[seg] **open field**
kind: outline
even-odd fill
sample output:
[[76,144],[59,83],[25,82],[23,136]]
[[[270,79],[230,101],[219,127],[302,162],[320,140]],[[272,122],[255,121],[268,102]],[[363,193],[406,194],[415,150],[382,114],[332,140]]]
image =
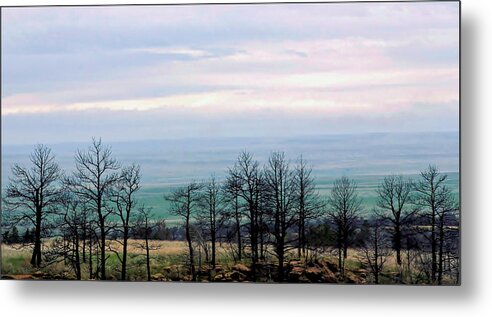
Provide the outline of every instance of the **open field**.
[[[73,280],[74,276],[70,269],[62,263],[57,263],[49,265],[41,270],[31,268],[30,262],[32,248],[28,247],[24,247],[20,245],[8,245],[2,244],[2,260],[1,271],[2,275],[21,275],[32,274],[39,271],[66,277]],[[164,268],[174,266],[186,268],[187,250],[187,244],[183,241],[155,241],[150,241],[151,268],[153,273],[162,272]],[[139,240],[130,240],[128,248],[129,265],[128,270],[129,280],[146,280],[145,263],[145,251],[142,247],[143,241]],[[108,241],[108,249],[115,251],[113,252],[108,252],[107,269],[109,273],[108,279],[119,279],[118,271],[121,265],[115,252],[117,252],[121,255],[122,249],[121,244],[115,241]],[[228,265],[234,264],[229,251],[231,249],[224,244],[218,247],[217,252],[218,262]],[[83,279],[88,279],[88,265],[86,262],[83,266]],[[49,249],[49,244],[45,242],[44,249]],[[205,262],[205,257],[203,254],[203,262]]]
[[[179,221],[177,217],[169,213],[170,206],[168,202],[164,199],[165,195],[170,194],[175,187],[171,185],[167,185],[146,187],[144,183],[141,190],[137,194],[137,199],[152,209],[156,218],[164,218],[171,225]],[[386,175],[355,175],[350,178],[356,182],[358,187],[357,191],[364,203],[363,215],[370,215],[377,202],[377,195],[376,191]],[[333,185],[333,181],[337,178],[330,176],[322,176],[315,179],[316,185],[321,197],[327,198]],[[458,198],[459,192],[459,173],[455,172],[445,173],[449,176],[446,185],[452,189],[456,198]],[[419,174],[409,174],[404,176],[415,180],[419,179]]]
[[[298,259],[294,251],[289,252],[285,265],[291,276],[298,269],[317,269],[316,263],[324,262],[331,271],[329,276],[333,278],[329,283],[346,283],[369,284],[373,283],[372,275],[362,250],[350,249],[345,264],[346,276],[340,280],[338,271],[336,250],[329,248],[309,254],[307,261]],[[31,249],[17,245],[2,245],[2,263],[1,272],[3,277],[19,279],[75,279],[73,272],[62,262],[51,264],[41,269],[33,269],[29,263]],[[187,244],[183,241],[151,241],[151,265],[152,281],[185,281],[189,280],[187,268]],[[136,240],[131,240],[129,244],[129,258],[128,281],[146,281],[145,260],[145,251],[138,246],[144,241]],[[226,244],[219,244],[217,251],[217,269],[212,272],[233,272],[242,268],[247,269],[250,264],[248,258],[238,264],[231,255],[231,246]],[[385,259],[384,268],[380,276],[380,283],[393,284],[398,283],[399,269],[396,263],[394,253],[390,252]],[[120,263],[116,255],[110,253],[107,263],[108,280],[118,280]],[[209,281],[210,277],[207,273],[209,268],[205,261],[205,255],[197,253],[197,270],[204,276],[198,281]],[[412,269],[410,274],[407,269],[407,259],[405,254],[402,267],[404,276],[412,275],[412,281],[418,280],[418,272]],[[274,256],[268,256],[263,265],[273,268],[276,262]],[[117,252],[121,252],[121,244],[111,240],[109,248]],[[88,263],[83,263],[82,268],[82,280],[88,280]],[[452,284],[456,281],[447,279],[443,284]],[[264,278],[262,282],[272,281]],[[229,281],[229,280],[215,280],[217,281]]]
[[[459,134],[454,133],[386,133],[335,135],[321,135],[305,137],[261,138],[229,138],[187,139],[154,140],[134,142],[117,142],[112,145],[114,157],[123,164],[137,163],[141,166],[142,176],[141,188],[136,195],[139,202],[152,209],[155,218],[166,219],[170,225],[180,221],[177,217],[169,213],[170,206],[164,197],[177,187],[193,180],[199,181],[208,179],[213,173],[220,181],[226,177],[228,168],[233,166],[238,154],[244,150],[251,152],[262,165],[273,150],[285,151],[288,159],[294,162],[302,154],[304,159],[312,166],[314,179],[321,196],[326,197],[331,189],[334,180],[341,176],[348,176],[357,183],[359,196],[364,200],[364,214],[370,214],[376,202],[376,189],[386,175],[401,174],[413,179],[418,179],[419,172],[431,164],[439,166],[440,170],[448,175],[447,184],[457,197],[459,189],[459,159],[458,150]],[[28,160],[32,145],[2,145],[2,191],[8,183],[13,163],[29,164]],[[73,155],[78,148],[85,149],[88,144],[80,143],[51,144],[54,154],[61,167],[69,173],[74,169]]]

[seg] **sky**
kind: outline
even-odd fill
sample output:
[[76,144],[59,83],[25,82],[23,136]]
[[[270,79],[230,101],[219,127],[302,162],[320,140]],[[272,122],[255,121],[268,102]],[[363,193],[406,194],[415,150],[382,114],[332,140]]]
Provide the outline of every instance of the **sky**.
[[149,6],[46,8],[2,8],[2,144],[60,143],[88,141],[93,135],[108,141],[119,141],[192,137],[251,137],[385,132],[459,131],[459,8],[457,2],[422,3],[360,3],[338,4]]

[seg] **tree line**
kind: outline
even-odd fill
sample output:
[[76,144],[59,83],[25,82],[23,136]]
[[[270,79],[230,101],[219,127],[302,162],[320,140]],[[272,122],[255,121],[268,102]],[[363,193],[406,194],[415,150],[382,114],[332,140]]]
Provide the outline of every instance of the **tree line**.
[[[107,261],[112,254],[120,262],[119,279],[128,280],[129,239],[137,239],[145,257],[147,279],[151,280],[151,241],[157,239],[186,241],[188,270],[192,281],[197,279],[197,254],[205,253],[205,262],[210,271],[218,265],[218,244],[227,243],[234,261],[248,263],[254,273],[264,262],[275,262],[275,281],[286,281],[286,261],[295,257],[306,262],[326,251],[336,256],[342,278],[352,249],[360,251],[353,255],[370,270],[373,283],[380,283],[386,267],[393,261],[398,271],[393,275],[394,282],[442,284],[446,280],[459,283],[459,204],[446,184],[447,176],[430,164],[415,181],[400,175],[387,175],[377,188],[377,202],[373,210],[366,210],[356,182],[345,176],[334,181],[327,197],[320,196],[311,167],[302,156],[294,162],[288,160],[283,152],[273,152],[263,165],[246,151],[240,153],[234,165],[228,168],[226,179],[220,180],[213,176],[204,181],[193,181],[176,188],[162,197],[170,203],[170,212],[182,220],[182,225],[168,229],[164,219],[160,219],[135,198],[141,187],[140,165],[134,163],[124,167],[114,158],[110,147],[103,145],[100,139],[93,139],[87,151],[76,150],[74,172],[67,174],[63,172],[48,146],[37,145],[30,156],[30,167],[15,164],[3,200],[3,242],[32,246],[31,266],[38,268],[62,261],[73,270],[77,279],[82,278],[82,263],[88,266],[89,278],[107,280]],[[19,225],[29,230],[21,240],[17,229]]]

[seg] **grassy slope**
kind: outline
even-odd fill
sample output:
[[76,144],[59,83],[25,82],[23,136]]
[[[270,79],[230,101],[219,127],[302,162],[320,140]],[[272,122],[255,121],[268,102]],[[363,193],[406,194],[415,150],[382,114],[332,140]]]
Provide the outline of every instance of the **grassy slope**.
[[[152,241],[151,245],[155,250],[151,250],[151,271],[153,275],[171,270],[182,275],[186,275],[187,251],[187,244],[182,241]],[[2,261],[1,274],[6,275],[14,275],[31,274],[40,270],[31,268],[29,263],[31,250],[17,246],[2,245]],[[143,241],[130,240],[129,250],[128,279],[134,281],[146,281],[146,272],[144,250],[138,246]],[[346,264],[346,270],[354,272],[362,272],[370,278],[370,273],[365,262],[363,254],[360,250],[351,249]],[[387,257],[384,270],[380,279],[381,283],[394,284],[392,277],[398,270],[394,256]],[[225,267],[230,267],[235,264],[230,251],[230,246],[223,244],[217,248],[217,257],[218,265]],[[110,254],[107,264],[108,279],[115,280],[119,279],[119,270],[121,265],[116,254]],[[73,273],[61,262],[42,269],[42,272],[74,278]],[[337,264],[337,257],[335,253],[328,250],[320,255],[325,259]],[[88,264],[83,264],[83,279],[88,279]],[[116,251],[121,252],[121,245],[112,241],[112,248]],[[269,257],[266,262],[276,263],[275,258]],[[205,257],[202,253],[202,262],[205,267]],[[295,258],[294,251],[288,258]],[[407,258],[404,258],[404,266]]]

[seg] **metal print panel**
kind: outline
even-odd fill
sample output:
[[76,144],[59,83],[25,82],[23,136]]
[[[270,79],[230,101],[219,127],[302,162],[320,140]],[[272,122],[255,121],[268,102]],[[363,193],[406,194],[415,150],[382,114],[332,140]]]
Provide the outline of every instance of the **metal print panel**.
[[453,1],[425,2],[190,5],[2,7],[1,14],[2,93],[1,118],[2,142],[1,165],[1,279],[298,283],[460,285],[459,62],[460,3]]

